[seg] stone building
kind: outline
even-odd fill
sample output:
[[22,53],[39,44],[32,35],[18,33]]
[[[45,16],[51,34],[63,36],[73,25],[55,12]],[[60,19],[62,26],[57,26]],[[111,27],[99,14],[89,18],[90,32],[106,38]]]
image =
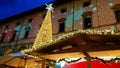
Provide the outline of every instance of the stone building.
[[[53,2],[54,11],[52,14],[52,22],[53,34],[53,38],[56,38],[61,35],[68,32],[74,31],[80,29],[94,29],[98,30],[107,29],[113,29],[117,31],[120,31],[120,0],[63,0],[65,1],[59,0],[57,0]],[[39,27],[40,29],[43,20],[46,14],[45,6],[44,5],[37,8],[33,9],[29,11],[22,13],[0,21],[0,55],[8,54],[8,53],[12,52],[16,52],[22,50],[26,48],[31,48],[33,44],[38,32],[39,32]]]

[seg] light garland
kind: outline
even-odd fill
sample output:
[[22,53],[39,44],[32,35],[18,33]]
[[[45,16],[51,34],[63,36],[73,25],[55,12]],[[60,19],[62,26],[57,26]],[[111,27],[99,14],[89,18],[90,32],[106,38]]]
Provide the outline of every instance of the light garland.
[[71,60],[69,61],[65,59],[67,58],[63,58],[61,59],[57,60],[59,61],[53,60],[46,59],[46,60],[48,63],[48,65],[53,66],[54,66],[55,63],[59,63],[63,61],[69,64],[69,63],[73,63],[78,61],[82,59],[80,58],[79,58],[75,60]]
[[93,60],[98,60],[104,64],[110,64],[111,62],[115,62],[116,63],[120,62],[120,57],[113,58],[109,60],[105,60],[97,57],[92,57]]
[[[59,61],[46,59],[47,63],[48,62],[50,66],[52,66],[56,63],[62,62],[63,61],[69,64],[72,63],[77,62],[81,60],[81,58],[79,58],[75,60],[71,60],[69,61],[65,59],[67,58],[63,58],[61,59],[57,60]],[[105,60],[101,58],[95,57],[91,57],[92,60],[99,60],[101,63],[106,64],[110,64],[111,62],[115,62],[116,63],[120,62],[120,57],[113,58],[109,60]],[[84,59],[86,59],[85,57]]]
[[24,56],[25,56],[36,59],[41,59],[39,57],[27,54],[24,54]]

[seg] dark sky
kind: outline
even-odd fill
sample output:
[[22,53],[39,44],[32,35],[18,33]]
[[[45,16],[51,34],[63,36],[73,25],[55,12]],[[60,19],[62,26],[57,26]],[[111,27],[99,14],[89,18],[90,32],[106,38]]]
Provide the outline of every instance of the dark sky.
[[36,8],[42,5],[44,5],[50,2],[55,1],[53,0],[0,0],[0,20],[7,18],[11,16],[13,16],[20,13],[30,10],[34,8]]

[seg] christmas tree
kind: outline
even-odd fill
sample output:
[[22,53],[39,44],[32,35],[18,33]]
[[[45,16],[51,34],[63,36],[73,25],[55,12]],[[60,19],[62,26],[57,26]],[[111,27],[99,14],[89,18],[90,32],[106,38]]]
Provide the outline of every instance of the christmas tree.
[[44,20],[43,21],[42,25],[38,34],[37,35],[37,36],[33,45],[34,46],[32,47],[37,46],[45,42],[49,42],[52,41],[52,30],[51,17],[51,13],[53,10],[52,4],[48,4],[50,5],[45,5],[47,6],[46,9],[48,10]]

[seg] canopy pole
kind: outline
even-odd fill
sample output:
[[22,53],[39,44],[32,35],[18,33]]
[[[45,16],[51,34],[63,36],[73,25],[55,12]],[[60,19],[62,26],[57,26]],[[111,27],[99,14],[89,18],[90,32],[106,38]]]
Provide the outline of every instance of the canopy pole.
[[45,68],[45,61],[46,63],[45,59],[43,59],[42,64],[42,68]]
[[91,58],[90,55],[86,52],[81,52],[86,56],[87,62],[87,68],[92,68]]
[[26,67],[27,59],[28,59],[26,55],[24,58],[23,56],[23,58],[25,62],[24,63],[24,67]]

